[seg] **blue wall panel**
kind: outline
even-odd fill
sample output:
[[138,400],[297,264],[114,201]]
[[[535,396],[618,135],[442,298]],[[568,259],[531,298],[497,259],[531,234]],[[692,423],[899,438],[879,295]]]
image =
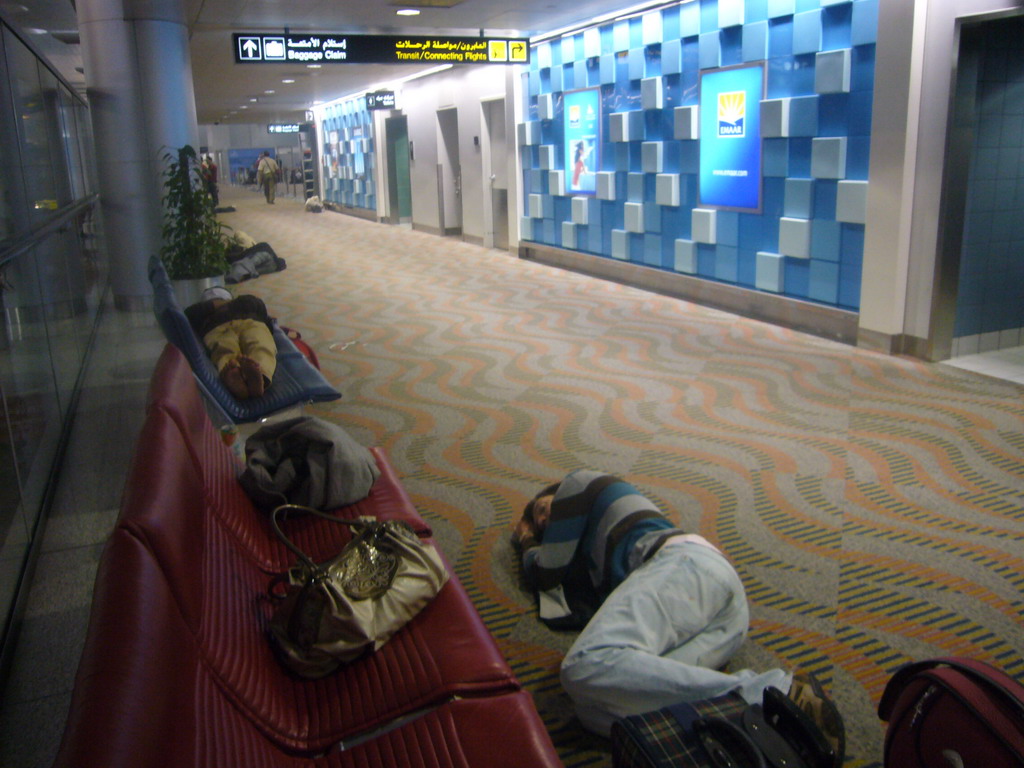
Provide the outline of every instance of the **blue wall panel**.
[[[822,6],[819,0],[746,0],[739,15],[733,6],[721,9],[732,25],[720,29],[718,0],[696,1],[616,22],[538,47],[532,59],[524,112],[527,120],[536,121],[538,96],[553,94],[554,119],[541,121],[541,144],[555,147],[556,168],[562,168],[565,118],[560,92],[600,84],[602,112],[599,171],[615,171],[614,200],[594,200],[586,225],[576,226],[576,249],[611,258],[612,230],[624,231],[626,202],[641,204],[630,224],[645,231],[626,233],[624,257],[657,269],[675,269],[675,241],[692,238],[692,210],[698,203],[699,141],[674,138],[675,107],[700,104],[700,73],[724,66],[765,60],[765,99],[788,99],[782,134],[762,141],[762,193],[760,213],[718,211],[716,244],[697,244],[697,273],[700,277],[755,288],[757,252],[778,253],[779,219],[784,215],[812,220],[811,259],[783,259],[783,294],[849,309],[857,309],[863,254],[863,226],[836,221],[837,180],[811,177],[813,139],[831,136],[846,139],[846,161],[839,178],[867,181],[879,0],[855,0]],[[534,227],[534,236],[552,244],[561,239],[561,223],[572,220],[569,197],[549,203],[546,172],[536,176],[541,156],[535,145],[521,152],[525,194],[543,194],[546,217]],[[818,94],[814,88],[818,52],[849,50],[850,91]],[[656,205],[655,171],[679,175],[679,206]],[[642,111],[641,121],[631,125],[627,141],[611,142],[610,114]],[[661,108],[642,110],[642,80],[661,77]],[[811,196],[787,214],[787,182]],[[642,143],[659,142],[662,164],[643,162]],[[997,167],[1008,160],[1005,152],[978,159],[981,167]]]

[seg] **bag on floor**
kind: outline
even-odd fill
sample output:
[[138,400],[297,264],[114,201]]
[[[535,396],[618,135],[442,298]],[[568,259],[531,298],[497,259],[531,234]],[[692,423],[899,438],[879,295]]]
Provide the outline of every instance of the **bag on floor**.
[[736,692],[710,699],[677,704],[658,710],[617,720],[611,730],[613,768],[721,768],[728,766],[747,768],[832,768],[841,762],[818,727],[791,699],[776,688],[770,687],[765,690],[762,704],[748,705]]
[[[272,527],[280,539],[299,558],[293,568],[272,581],[268,592],[278,604],[269,624],[272,641],[283,664],[301,677],[313,679],[323,677],[370,650],[377,650],[432,600],[448,580],[448,572],[433,544],[423,542],[407,524],[399,521],[380,521],[367,517],[349,521],[299,505],[282,505],[271,512]],[[289,514],[311,514],[351,527],[353,538],[336,557],[317,565],[284,534],[279,524]]]
[[878,709],[879,717],[888,724],[884,744],[884,765],[888,768],[954,768],[976,766],[988,768],[1019,768],[1024,765],[1024,687],[1010,676],[984,662],[962,658],[939,658],[903,665],[886,684]]
[[300,332],[289,327],[284,326],[280,326],[281,329],[297,348],[306,358],[308,362],[318,370],[320,369],[318,358],[315,352],[309,344],[303,340]]

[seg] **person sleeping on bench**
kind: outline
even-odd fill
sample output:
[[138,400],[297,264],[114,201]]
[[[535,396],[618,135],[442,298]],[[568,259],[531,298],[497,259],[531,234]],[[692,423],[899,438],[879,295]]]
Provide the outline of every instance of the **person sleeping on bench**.
[[222,382],[231,394],[239,400],[260,397],[270,385],[277,365],[277,347],[273,337],[272,320],[262,299],[247,293],[234,298],[229,291],[221,286],[205,290],[200,301],[188,307],[184,311],[189,323],[206,348]]

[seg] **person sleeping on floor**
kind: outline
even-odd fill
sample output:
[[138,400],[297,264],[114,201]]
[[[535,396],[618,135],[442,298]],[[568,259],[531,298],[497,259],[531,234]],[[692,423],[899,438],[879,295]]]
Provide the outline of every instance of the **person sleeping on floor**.
[[615,719],[656,710],[679,702],[713,698],[735,690],[749,704],[761,703],[765,688],[772,686],[788,695],[813,718],[841,755],[845,738],[840,715],[813,675],[774,669],[759,674],[747,669],[734,672],[721,671],[743,643],[749,627],[748,604],[740,577],[723,553],[703,537],[677,528],[631,484],[615,476],[588,470],[578,470],[544,489],[527,504],[513,531],[513,543],[521,549],[524,575],[528,584],[538,592],[540,618],[554,629],[583,628],[561,664],[560,678],[585,728],[607,737]]

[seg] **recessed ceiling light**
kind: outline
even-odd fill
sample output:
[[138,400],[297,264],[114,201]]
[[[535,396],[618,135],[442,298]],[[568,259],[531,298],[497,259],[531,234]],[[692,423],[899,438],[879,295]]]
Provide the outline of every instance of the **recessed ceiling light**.
[[397,15],[404,16],[415,16],[420,15],[420,11],[417,9],[401,9],[396,12]]
[[309,64],[308,63],[307,68],[314,69],[319,69],[323,66],[319,64]]
[[267,89],[269,90],[265,90],[264,93],[266,95],[271,95],[275,93],[275,90],[271,89]]
[[250,102],[253,103],[257,103],[258,101],[259,100],[255,97],[251,98],[250,97]]
[[282,82],[284,84],[291,84],[295,82],[295,80],[293,79],[283,79]]
[[248,105],[242,105],[238,108],[240,109],[244,109],[243,110],[248,108]]

